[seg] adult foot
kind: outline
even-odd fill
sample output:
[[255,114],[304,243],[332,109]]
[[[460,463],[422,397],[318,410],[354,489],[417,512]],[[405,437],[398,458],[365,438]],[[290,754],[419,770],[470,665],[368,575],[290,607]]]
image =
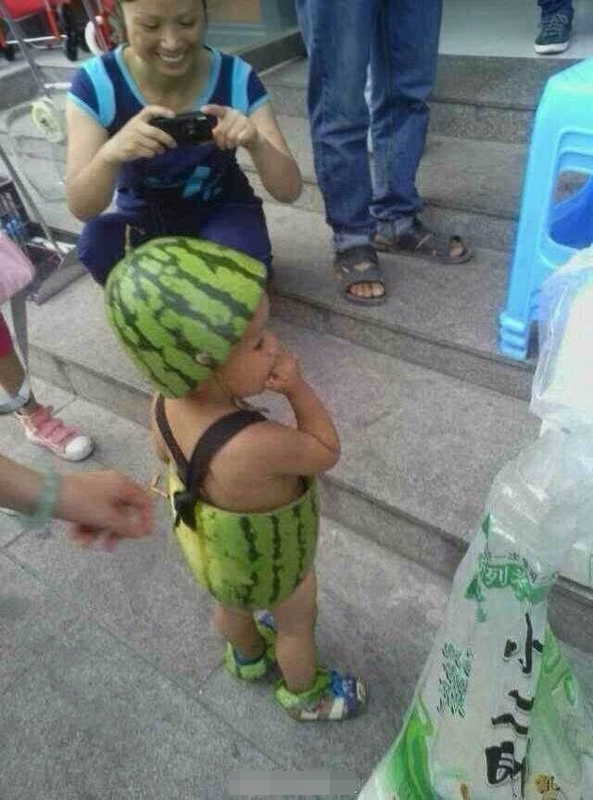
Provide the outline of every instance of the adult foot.
[[385,289],[383,276],[375,249],[369,245],[360,245],[336,253],[334,261],[334,267],[343,284],[343,296],[350,303],[369,306],[382,304],[385,300]]
[[31,407],[22,408],[15,413],[15,417],[23,427],[27,438],[33,443],[48,449],[61,458],[70,461],[80,461],[88,457],[94,448],[94,444],[91,438],[74,427],[65,425],[60,418],[53,416],[53,408],[35,404]]
[[467,262],[472,258],[473,253],[460,236],[453,235],[446,239],[440,238],[432,231],[425,227],[419,217],[414,217],[412,223],[406,230],[399,234],[390,233],[383,230],[377,232],[373,240],[373,244],[378,251],[403,252],[433,259],[446,264],[458,264]]
[[566,13],[558,12],[548,17],[542,18],[539,32],[534,44],[535,52],[539,54],[555,54],[563,52],[568,49],[571,31],[571,19]]

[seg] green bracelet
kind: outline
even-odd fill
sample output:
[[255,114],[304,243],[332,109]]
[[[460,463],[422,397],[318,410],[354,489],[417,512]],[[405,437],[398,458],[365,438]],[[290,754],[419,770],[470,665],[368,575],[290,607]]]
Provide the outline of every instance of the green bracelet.
[[36,502],[36,506],[34,512],[30,515],[20,515],[20,519],[24,530],[37,530],[41,533],[47,532],[48,525],[53,518],[57,506],[59,493],[61,482],[61,477],[54,469],[50,469],[43,472],[43,481],[41,490]]

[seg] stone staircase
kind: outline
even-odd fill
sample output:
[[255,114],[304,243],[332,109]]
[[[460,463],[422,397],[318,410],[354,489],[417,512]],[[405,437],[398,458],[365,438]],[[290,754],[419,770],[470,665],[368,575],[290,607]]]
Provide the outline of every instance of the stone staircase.
[[[284,206],[265,198],[275,255],[277,294],[274,300],[275,325],[284,339],[302,355],[305,370],[335,413],[343,440],[343,460],[323,481],[324,513],[386,549],[386,558],[409,559],[445,577],[451,577],[477,524],[493,477],[503,464],[537,435],[539,421],[529,416],[527,405],[533,366],[504,359],[496,351],[496,314],[504,299],[507,266],[514,235],[529,126],[545,78],[568,62],[443,56],[435,92],[430,138],[418,181],[426,202],[425,221],[441,233],[457,232],[471,240],[477,254],[469,264],[444,268],[414,257],[382,257],[388,281],[389,300],[382,308],[362,309],[342,301],[331,268],[331,251],[314,174],[305,111],[306,62],[299,60],[272,69],[264,75],[282,127],[305,175],[305,188],[296,206]],[[145,424],[149,391],[120,355],[104,322],[100,289],[84,277],[42,307],[31,307],[32,373],[132,420]],[[593,637],[585,620],[593,600],[590,590],[564,577],[553,595],[552,618],[560,638],[586,651],[593,649]],[[589,583],[588,563],[576,554],[566,575]],[[79,228],[60,205],[41,206],[74,231]],[[287,411],[273,397],[264,399],[280,416]],[[259,179],[245,163],[256,188]]]

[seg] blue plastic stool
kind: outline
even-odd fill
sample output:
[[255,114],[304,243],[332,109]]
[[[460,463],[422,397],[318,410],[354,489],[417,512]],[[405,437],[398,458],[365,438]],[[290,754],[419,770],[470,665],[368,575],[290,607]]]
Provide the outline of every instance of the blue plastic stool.
[[504,355],[521,361],[527,358],[531,324],[537,318],[540,287],[549,273],[568,260],[575,250],[589,245],[593,239],[593,179],[589,179],[580,190],[567,200],[553,205],[553,196],[558,174],[568,170],[593,176],[593,58],[575,65],[553,76],[548,80],[536,114],[523,190],[522,205],[514,256],[509,281],[506,306],[499,317],[499,350]]

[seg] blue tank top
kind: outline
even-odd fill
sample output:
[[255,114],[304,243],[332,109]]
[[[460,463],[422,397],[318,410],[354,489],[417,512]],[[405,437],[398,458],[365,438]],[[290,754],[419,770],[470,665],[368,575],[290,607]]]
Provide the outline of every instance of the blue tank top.
[[[222,151],[213,142],[198,145],[180,146],[148,160],[143,158],[123,164],[118,176],[116,203],[121,210],[139,209],[152,202],[170,206],[189,199],[203,203],[218,202],[254,202],[255,196],[249,182],[237,163],[235,151]],[[74,76],[68,97],[77,107],[90,116],[112,136],[148,104],[125,62],[122,45],[109,53],[88,59]],[[268,101],[269,97],[262,83],[250,66],[239,57],[208,48],[211,52],[211,64],[208,84],[192,105],[193,111],[208,103],[229,106],[249,115]]]

